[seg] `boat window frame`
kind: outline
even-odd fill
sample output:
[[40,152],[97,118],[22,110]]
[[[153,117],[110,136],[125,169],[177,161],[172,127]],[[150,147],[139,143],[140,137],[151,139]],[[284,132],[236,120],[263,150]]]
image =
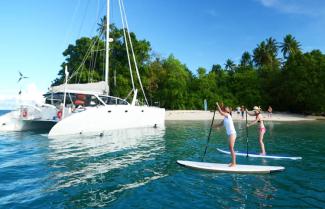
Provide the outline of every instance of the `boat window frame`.
[[[101,106],[105,106],[106,104],[97,94],[82,92],[66,92],[67,95],[69,95],[66,99],[67,102],[68,100],[70,105],[70,102],[73,106],[77,106],[74,103],[73,99],[71,98],[71,94],[73,94],[72,98],[73,97],[76,97],[77,94],[81,94],[87,96],[85,97],[89,97],[89,105],[84,106],[87,107],[92,107]],[[53,102],[57,101],[58,102],[63,103],[63,97],[61,100],[60,96],[57,97],[59,98],[54,98],[53,95],[58,94],[56,95],[64,95],[64,92],[58,92],[52,93],[54,92],[49,92],[43,95],[43,96],[45,99],[45,104],[47,100],[51,103],[46,103],[53,105]],[[96,105],[90,105],[91,101],[92,101],[91,97],[95,97],[96,98],[98,102],[97,101]]]
[[[99,95],[99,97],[104,104],[107,105],[130,105],[126,100],[118,97],[110,96],[103,95]],[[109,103],[109,104],[103,101],[101,97],[110,98],[110,99],[114,99],[116,101],[113,103]]]

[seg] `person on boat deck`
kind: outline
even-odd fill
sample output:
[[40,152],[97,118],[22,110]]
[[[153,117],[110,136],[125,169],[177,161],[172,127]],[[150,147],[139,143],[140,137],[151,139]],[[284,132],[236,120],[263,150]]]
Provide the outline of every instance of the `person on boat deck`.
[[218,128],[224,125],[228,137],[229,143],[229,148],[231,153],[232,159],[231,164],[230,162],[229,167],[233,167],[236,166],[236,157],[234,149],[234,146],[236,138],[236,132],[232,118],[231,114],[231,109],[228,107],[226,107],[222,109],[221,108],[217,102],[216,104],[218,108],[219,113],[224,117],[223,121],[220,124],[216,125],[216,128]]
[[259,123],[259,140],[261,151],[260,155],[266,155],[265,148],[263,140],[266,129],[264,124],[263,117],[261,113],[261,108],[256,106],[254,106],[253,109],[253,113],[251,113],[246,109],[248,115],[256,117],[254,121],[249,124],[247,124],[247,127],[251,126],[257,123]]

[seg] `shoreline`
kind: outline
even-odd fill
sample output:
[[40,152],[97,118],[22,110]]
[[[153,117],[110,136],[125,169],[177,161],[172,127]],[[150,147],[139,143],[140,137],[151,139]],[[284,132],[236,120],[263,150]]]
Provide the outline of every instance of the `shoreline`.
[[[168,121],[194,121],[211,120],[213,116],[213,111],[193,110],[166,110],[166,116],[165,120]],[[307,116],[296,114],[287,113],[283,113],[279,112],[273,113],[271,118],[268,117],[268,113],[266,112],[262,112],[265,121],[308,121],[325,120],[325,117],[319,116]],[[237,112],[233,112],[232,114],[234,122],[235,121],[240,121],[245,120],[245,116],[244,114],[244,119],[242,119],[241,114],[237,114]],[[220,120],[224,119],[223,118],[219,113],[216,113],[215,118],[215,119]],[[254,115],[253,117],[248,115],[248,120],[251,121],[255,119]]]

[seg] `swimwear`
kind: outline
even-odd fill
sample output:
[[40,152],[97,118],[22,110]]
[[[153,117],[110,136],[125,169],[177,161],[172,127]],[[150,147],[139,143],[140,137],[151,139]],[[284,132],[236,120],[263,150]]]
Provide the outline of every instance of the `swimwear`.
[[264,133],[263,132],[265,133],[266,132],[266,128],[265,127],[261,127],[260,129],[260,133]]
[[[264,124],[259,124],[261,125],[259,129],[260,131],[260,133],[265,133],[266,131],[266,127],[265,129]],[[258,120],[258,123],[261,123],[261,120]],[[255,118],[257,118],[259,114],[255,116],[257,117]],[[262,119],[262,121],[263,121],[263,120]]]
[[235,134],[236,136],[236,132],[232,118],[230,114],[228,114],[228,115],[224,117],[224,126],[226,129],[227,135],[230,136],[231,134]]

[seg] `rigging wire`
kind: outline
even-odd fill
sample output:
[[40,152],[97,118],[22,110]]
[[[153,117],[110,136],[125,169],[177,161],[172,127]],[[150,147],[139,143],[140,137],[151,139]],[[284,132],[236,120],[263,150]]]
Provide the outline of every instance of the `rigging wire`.
[[[92,38],[91,43],[81,63],[77,69],[77,70],[73,72],[68,81],[69,81],[76,76],[76,75],[80,70],[79,76],[78,82],[76,83],[80,83],[81,78],[82,76],[82,72],[88,68],[85,68],[85,64],[87,60],[88,59],[90,54],[92,54],[93,49],[98,42],[99,40],[97,39],[93,40]],[[99,17],[100,19],[100,15],[104,9],[100,8],[99,0],[97,0],[97,5],[96,14],[97,18],[95,22],[94,22],[92,26],[92,30],[90,31],[94,31],[94,29],[98,22]],[[87,2],[86,9],[88,8],[89,4],[89,0]],[[84,14],[82,23],[83,23],[86,16]],[[88,72],[88,82],[89,80],[90,72],[89,74]],[[82,25],[81,25],[80,30],[81,32],[81,29]]]
[[71,35],[71,29],[76,17],[76,15],[80,5],[80,0],[78,0],[78,1],[75,8],[74,9],[71,20],[68,27],[66,31],[65,37],[63,42],[63,46],[62,48],[68,44],[68,40],[67,42],[68,37],[72,36]]
[[143,86],[141,80],[138,68],[137,63],[135,56],[135,55],[132,42],[130,35],[127,19],[126,13],[124,5],[123,0],[118,0],[121,1],[123,11],[123,15],[125,19],[126,27],[128,32],[128,36],[130,43],[131,50],[132,54],[135,67],[136,71],[136,72],[141,89],[145,99],[147,105],[149,105],[145,94]]
[[78,34],[81,34],[82,29],[85,21],[85,19],[88,13],[88,9],[90,0],[87,0],[86,7],[85,6],[85,11],[83,12],[84,16],[83,14],[81,24],[78,31]]
[[99,52],[97,49],[99,48],[100,42],[101,41],[98,41],[95,53],[94,61],[93,72],[94,74],[97,67],[97,57],[100,57],[98,56]]
[[[88,75],[88,83],[91,82],[89,83],[93,82],[94,71],[96,70],[96,63],[97,51],[99,44],[99,39],[97,42],[97,47],[95,47],[95,50],[92,50],[90,59]],[[99,0],[97,0],[96,16],[97,16],[95,25],[97,25],[97,23],[99,19],[99,7],[100,9],[99,4]],[[97,39],[96,35],[94,38]]]
[[119,5],[121,16],[122,23],[123,27],[124,40],[125,42],[127,55],[129,67],[131,79],[132,85],[132,89],[135,90],[135,88],[133,76],[131,62],[129,53],[128,42],[126,34],[125,22],[123,21],[125,21],[123,17],[121,5],[121,0],[119,0]]
[[[83,68],[86,61],[89,56],[89,55],[91,52],[91,51],[96,43],[96,40],[94,40],[91,45],[88,49],[81,63],[77,69],[77,70],[73,72],[68,81],[70,81],[72,77],[74,77],[78,72],[81,68]],[[80,75],[81,77],[81,72]],[[80,82],[80,79],[79,80]]]

